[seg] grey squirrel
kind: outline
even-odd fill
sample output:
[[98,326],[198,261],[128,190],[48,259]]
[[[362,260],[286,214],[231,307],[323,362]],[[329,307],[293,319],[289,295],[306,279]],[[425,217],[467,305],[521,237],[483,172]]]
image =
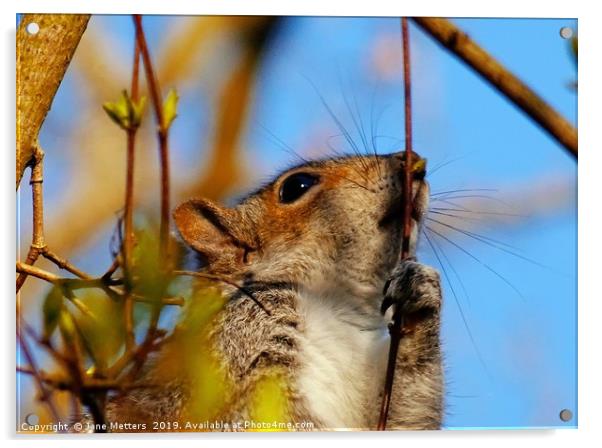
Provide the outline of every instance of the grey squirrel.
[[[177,207],[173,215],[181,238],[204,260],[204,271],[246,286],[254,301],[226,283],[220,290],[227,302],[215,317],[210,349],[218,354],[220,367],[232,388],[232,399],[219,416],[224,422],[251,419],[250,410],[253,387],[276,368],[281,372],[286,386],[285,400],[286,417],[291,422],[312,422],[308,427],[295,429],[329,430],[344,429],[370,430],[376,428],[385,374],[389,340],[387,328],[391,315],[382,311],[394,302],[402,306],[405,317],[387,429],[439,429],[443,412],[443,379],[440,340],[441,287],[437,271],[412,259],[399,262],[403,206],[401,178],[404,153],[386,155],[355,155],[308,162],[282,172],[277,178],[230,209],[205,199],[193,199]],[[143,428],[151,431],[151,421],[179,421],[189,396],[186,384],[176,383],[157,390],[132,390],[117,397],[107,405],[107,419],[112,422],[148,423]],[[415,253],[419,230],[428,207],[429,191],[423,162],[414,173],[411,253]],[[423,160],[415,153],[413,163]]]

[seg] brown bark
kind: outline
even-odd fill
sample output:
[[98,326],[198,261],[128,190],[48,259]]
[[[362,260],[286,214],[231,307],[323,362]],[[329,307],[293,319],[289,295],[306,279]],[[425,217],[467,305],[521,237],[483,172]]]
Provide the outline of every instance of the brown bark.
[[[31,164],[41,126],[50,108],[54,97],[89,20],[90,15],[30,14],[24,14],[17,32],[16,64],[17,70],[17,124],[16,187],[19,186],[25,168]],[[39,32],[31,36],[26,29],[28,24],[34,22],[39,25]]]

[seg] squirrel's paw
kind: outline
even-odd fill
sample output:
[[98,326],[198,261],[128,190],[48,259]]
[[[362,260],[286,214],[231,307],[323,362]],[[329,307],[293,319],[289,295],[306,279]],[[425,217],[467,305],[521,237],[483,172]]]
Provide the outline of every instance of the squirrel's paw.
[[429,309],[436,311],[440,309],[441,303],[441,291],[439,274],[434,268],[417,262],[415,258],[409,258],[399,263],[392,272],[391,276],[385,284],[383,292],[384,298],[381,308],[383,315],[394,303],[402,307],[402,313],[407,314]]

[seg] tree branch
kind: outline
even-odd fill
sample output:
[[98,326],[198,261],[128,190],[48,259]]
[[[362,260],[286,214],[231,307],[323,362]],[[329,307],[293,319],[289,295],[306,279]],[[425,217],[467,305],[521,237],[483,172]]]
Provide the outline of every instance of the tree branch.
[[[17,33],[17,60],[17,129],[16,186],[18,188],[26,166],[31,165],[41,126],[50,108],[53,99],[89,20],[90,15],[26,14],[22,18]],[[36,22],[39,26],[39,32],[31,36],[26,29],[28,24]]]
[[[132,284],[131,280],[132,266],[132,257],[134,244],[133,211],[134,174],[135,160],[135,147],[138,125],[132,126],[127,130],[127,159],[125,199],[124,224],[123,258],[124,262],[124,275],[126,279],[125,290],[124,318],[125,334],[125,342],[126,350],[131,350],[135,344],[134,321],[134,305],[132,297]],[[139,71],[140,47],[137,39],[134,39],[134,57],[131,82],[131,96],[132,102],[137,103],[139,98]]]
[[90,275],[81,270],[65,259],[56,254],[52,251],[46,246],[45,246],[41,253],[45,258],[51,261],[55,264],[60,268],[65,270],[73,274],[82,279],[93,279]]
[[17,302],[17,329],[16,334],[20,344],[22,352],[24,355],[28,364],[40,393],[40,400],[45,403],[49,410],[52,417],[56,422],[60,421],[58,411],[51,397],[50,393],[47,389],[36,363],[22,332],[21,325],[20,305]]
[[142,19],[140,15],[134,15],[133,18],[136,30],[137,47],[139,47],[145,71],[147,83],[156,117],[158,128],[158,134],[161,170],[161,197],[160,242],[160,253],[161,259],[166,263],[168,259],[170,199],[169,156],[168,135],[169,129],[164,117],[160,87],[156,78],[142,25]]
[[[86,391],[91,392],[111,390],[128,390],[142,388],[148,388],[161,387],[161,384],[143,383],[123,383],[122,381],[98,378],[87,378],[82,388]],[[44,383],[55,389],[65,391],[72,391],[74,387],[74,382],[62,376],[48,374],[40,370],[39,376]],[[28,375],[35,376],[36,372],[29,367],[17,366],[17,372]]]
[[521,109],[561,144],[562,144],[573,157],[578,158],[578,141],[577,130],[563,117],[517,77],[477,44],[466,34],[446,19],[438,18],[414,17],[414,22],[441,44],[471,67],[495,88]]
[[[404,96],[405,141],[405,161],[402,173],[403,212],[402,239],[401,250],[399,256],[400,261],[406,260],[410,255],[410,245],[412,222],[412,211],[413,207],[412,198],[413,169],[412,144],[412,116],[411,83],[410,42],[407,18],[403,17],[401,21],[402,46],[403,50]],[[394,304],[393,322],[389,325],[390,343],[384,387],[377,430],[382,431],[386,429],[397,360],[397,355],[402,335],[403,317],[400,306]]]
[[[36,339],[39,344],[47,348],[59,359],[64,360],[64,366],[70,381],[48,385],[37,367],[19,327],[17,333],[28,365],[22,372],[34,375],[38,384],[42,400],[48,405],[55,421],[59,418],[47,389],[49,385],[62,390],[70,390],[89,410],[97,424],[105,422],[105,408],[108,389],[119,387],[123,380],[117,381],[117,375],[133,361],[134,365],[128,377],[134,380],[150,352],[156,350],[167,332],[158,328],[159,318],[163,307],[167,305],[181,306],[184,301],[181,297],[165,297],[169,276],[169,179],[168,138],[169,126],[175,115],[172,95],[164,112],[159,88],[150,59],[139,16],[135,16],[136,40],[130,99],[124,94],[125,99],[137,105],[135,113],[140,115],[142,106],[138,101],[138,72],[140,57],[143,62],[157,118],[161,165],[161,248],[159,261],[164,268],[160,274],[164,279],[160,297],[146,297],[133,293],[132,283],[139,280],[132,275],[133,229],[133,197],[135,138],[140,119],[139,115],[127,126],[119,125],[127,130],[127,163],[124,224],[125,236],[120,253],[116,255],[111,267],[99,278],[92,277],[52,251],[47,247],[44,234],[43,183],[43,152],[36,143],[39,127],[35,129],[36,139],[32,145],[30,159],[26,164],[31,167],[31,178],[33,210],[32,240],[26,262],[17,262],[16,269],[19,274],[17,281],[17,293],[28,276],[33,276],[55,285],[65,298],[69,300],[85,314],[93,317],[87,306],[74,295],[75,290],[85,288],[101,288],[111,299],[124,301],[126,338],[124,354],[108,372],[115,374],[113,378],[105,376],[107,368],[105,361],[97,357],[74,317],[69,313],[61,314],[60,328],[63,340],[68,348],[63,356],[54,350],[48,338]],[[152,305],[151,319],[143,342],[136,347],[134,335],[133,302],[144,302]],[[68,271],[79,278],[64,278],[33,265],[41,255],[61,268]],[[91,376],[87,374],[84,359],[85,353],[89,356],[95,369]],[[125,278],[113,280],[113,275],[120,266]],[[17,300],[17,318],[19,322],[20,296]],[[64,70],[57,79],[57,87],[64,74]]]
[[[32,162],[30,183],[32,190],[32,218],[33,222],[32,231],[32,239],[26,260],[26,264],[33,265],[37,260],[42,251],[45,247],[44,233],[43,196],[43,161],[44,153],[37,145],[32,150],[31,158]],[[17,277],[16,284],[16,291],[18,292],[24,283],[27,277],[27,273],[23,273]]]

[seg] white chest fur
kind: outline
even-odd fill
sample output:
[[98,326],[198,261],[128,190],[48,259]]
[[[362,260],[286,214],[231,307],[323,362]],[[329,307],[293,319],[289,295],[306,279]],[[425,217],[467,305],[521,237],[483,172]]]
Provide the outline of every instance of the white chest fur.
[[369,423],[367,416],[377,408],[378,395],[384,378],[388,340],[387,333],[379,316],[366,316],[349,306],[348,298],[333,298],[323,299],[301,295],[298,306],[298,310],[303,320],[300,353],[302,366],[297,381],[299,392],[305,397],[308,407],[312,414],[330,429],[365,429]]

